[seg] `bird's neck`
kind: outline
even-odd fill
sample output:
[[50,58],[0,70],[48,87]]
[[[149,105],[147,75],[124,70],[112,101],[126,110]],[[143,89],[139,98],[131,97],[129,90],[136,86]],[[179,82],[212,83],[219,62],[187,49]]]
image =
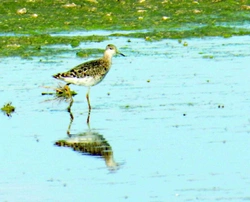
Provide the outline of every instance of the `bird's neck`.
[[105,51],[103,58],[105,60],[109,62],[110,64],[112,60],[112,54],[107,54]]

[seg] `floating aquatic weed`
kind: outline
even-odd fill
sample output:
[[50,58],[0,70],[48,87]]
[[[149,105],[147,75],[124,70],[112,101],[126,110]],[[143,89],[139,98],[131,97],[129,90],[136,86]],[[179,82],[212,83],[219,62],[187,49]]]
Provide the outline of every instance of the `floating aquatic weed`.
[[67,85],[62,86],[58,85],[60,86],[56,89],[56,94],[55,94],[57,98],[62,99],[63,99],[67,100],[73,98],[71,97],[77,94],[75,91],[71,91],[69,86]]
[[[66,101],[71,101],[72,97],[78,94],[74,91],[71,91],[70,87],[67,85],[65,85],[59,84],[57,88],[53,89],[56,91],[54,92],[49,92],[47,93],[43,92],[42,95],[54,95],[54,99],[51,100]],[[47,87],[45,88],[49,88],[51,87]]]
[[[0,36],[0,47],[3,47],[0,50],[0,56],[19,56],[24,58],[28,58],[34,56],[44,56],[61,54],[66,52],[75,51],[70,48],[67,48],[59,46],[52,46],[55,45],[71,45],[72,49],[78,47],[82,42],[91,41],[99,42],[108,39],[106,36],[52,36],[48,34],[38,34],[34,35],[8,36]],[[85,51],[88,55],[101,52],[96,49],[87,49],[83,51]]]
[[183,46],[188,46],[188,44],[189,43],[185,42],[184,41]]
[[3,114],[6,114],[7,116],[11,116],[11,114],[15,111],[15,107],[13,106],[11,102],[10,102],[6,104],[0,109],[5,113]]
[[83,58],[88,57],[91,55],[96,54],[103,54],[103,49],[85,49],[78,51],[76,54],[76,56],[81,57]]
[[202,58],[209,59],[213,59],[215,57],[212,55],[203,55]]

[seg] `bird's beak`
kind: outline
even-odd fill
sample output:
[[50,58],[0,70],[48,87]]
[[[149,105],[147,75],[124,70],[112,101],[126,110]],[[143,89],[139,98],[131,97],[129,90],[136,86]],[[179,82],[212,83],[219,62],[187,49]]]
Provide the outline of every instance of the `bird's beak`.
[[124,57],[125,57],[125,55],[119,52],[117,53],[121,55]]

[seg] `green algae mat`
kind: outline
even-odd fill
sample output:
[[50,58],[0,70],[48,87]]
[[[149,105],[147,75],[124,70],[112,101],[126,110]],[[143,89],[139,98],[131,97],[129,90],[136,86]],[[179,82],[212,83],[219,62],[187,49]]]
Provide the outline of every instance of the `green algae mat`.
[[[105,40],[110,36],[125,36],[130,37],[143,38],[147,41],[151,41],[165,39],[178,39],[192,37],[198,37],[215,36],[230,37],[234,35],[246,35],[250,34],[249,26],[250,16],[250,1],[244,0],[237,1],[225,0],[208,0],[204,1],[200,0],[196,1],[188,0],[163,0],[159,1],[149,0],[108,0],[104,1],[96,0],[76,0],[71,2],[62,0],[22,0],[18,1],[1,1],[0,8],[0,56],[19,56],[23,57],[36,56],[44,56],[50,54],[46,51],[41,51],[42,46],[57,44],[67,44],[76,47],[82,42],[87,41],[101,41]],[[135,31],[125,34],[116,32],[107,36],[51,36],[52,33],[58,33],[68,31],[89,31],[92,30],[107,30],[111,31],[124,30]],[[57,50],[59,52],[64,50]]]

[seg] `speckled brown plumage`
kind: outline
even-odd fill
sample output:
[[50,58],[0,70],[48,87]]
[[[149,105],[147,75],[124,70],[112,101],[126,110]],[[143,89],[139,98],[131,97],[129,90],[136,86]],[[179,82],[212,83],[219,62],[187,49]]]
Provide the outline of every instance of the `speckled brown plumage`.
[[110,69],[111,65],[111,61],[109,61],[103,58],[101,58],[101,59],[89,61],[90,62],[83,63],[77,66],[66,72],[55,74],[57,75],[53,75],[54,78],[64,80],[64,78],[78,78],[78,79],[82,78],[93,77],[95,81],[96,81],[94,85],[98,84],[101,80],[102,81]]
[[101,82],[106,75],[110,69],[111,65],[112,56],[118,53],[124,56],[124,55],[118,52],[116,47],[114,45],[108,44],[110,45],[107,45],[106,49],[102,58],[95,60],[89,61],[81,64],[73,68],[66,72],[60,73],[53,75],[54,78],[58,79],[63,80],[69,84],[81,85],[86,86],[93,86]]

